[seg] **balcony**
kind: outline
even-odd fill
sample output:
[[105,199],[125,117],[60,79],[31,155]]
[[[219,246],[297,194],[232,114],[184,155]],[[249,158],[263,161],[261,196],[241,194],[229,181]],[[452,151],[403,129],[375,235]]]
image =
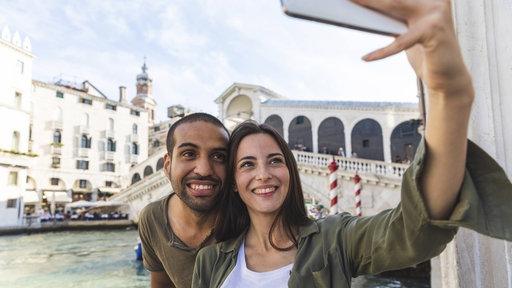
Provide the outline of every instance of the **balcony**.
[[131,134],[129,140],[130,138],[130,142],[139,142],[139,138],[138,134]]
[[61,121],[53,120],[55,121],[50,121],[50,125],[52,130],[62,130],[63,128],[63,122]]
[[90,148],[78,148],[78,157],[87,158],[89,157]]
[[115,152],[113,151],[105,151],[105,160],[108,161],[113,161],[115,156]]
[[62,155],[62,144],[60,143],[54,143],[50,144],[51,146],[51,154],[54,155]]
[[82,125],[78,126],[78,134],[82,135],[85,134],[89,134],[89,127],[87,126]]
[[104,131],[105,135],[105,138],[115,138],[115,131],[113,130],[106,130]]
[[132,154],[130,156],[130,163],[133,164],[138,164],[138,155]]

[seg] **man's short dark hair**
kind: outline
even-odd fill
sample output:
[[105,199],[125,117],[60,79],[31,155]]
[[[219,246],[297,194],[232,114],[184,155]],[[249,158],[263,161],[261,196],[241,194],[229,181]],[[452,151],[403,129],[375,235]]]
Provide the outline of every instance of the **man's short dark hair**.
[[210,114],[199,112],[201,113],[197,113],[189,114],[185,116],[177,121],[170,127],[166,138],[166,142],[167,152],[171,155],[175,144],[174,137],[174,132],[181,124],[197,122],[203,122],[210,123],[218,127],[223,129],[229,137],[229,132],[220,120],[214,116]]

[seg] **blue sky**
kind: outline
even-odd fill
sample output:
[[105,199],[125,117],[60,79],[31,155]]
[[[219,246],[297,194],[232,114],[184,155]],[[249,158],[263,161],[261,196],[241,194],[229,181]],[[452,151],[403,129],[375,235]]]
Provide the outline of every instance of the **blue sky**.
[[157,120],[165,120],[167,106],[181,104],[194,110],[217,114],[215,99],[234,82],[260,85],[291,99],[417,102],[415,76],[403,53],[381,61],[369,63],[360,60],[363,55],[391,42],[392,38],[365,33],[319,23],[291,18],[282,13],[279,0],[173,0],[133,1],[93,0],[86,1],[42,0],[0,0],[0,29],[8,25],[12,35],[17,30],[22,38],[30,37],[35,58],[33,70],[33,79],[48,82],[62,78],[79,83],[88,80],[111,99],[118,100],[118,86],[127,86],[127,95],[130,100],[135,96],[135,78],[145,60],[153,81],[153,95],[158,104]]

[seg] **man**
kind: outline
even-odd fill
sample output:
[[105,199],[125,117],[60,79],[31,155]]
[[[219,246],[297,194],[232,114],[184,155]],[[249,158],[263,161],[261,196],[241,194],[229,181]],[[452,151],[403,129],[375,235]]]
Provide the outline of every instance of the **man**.
[[174,123],[168,131],[166,143],[167,147],[167,153],[164,157],[164,171],[171,183],[174,192],[163,198],[147,205],[141,212],[139,219],[139,232],[142,244],[144,266],[150,273],[151,287],[191,287],[191,280],[196,255],[199,249],[214,242],[212,231],[214,224],[215,208],[221,192],[226,174],[227,151],[229,139],[229,134],[227,130],[219,120],[213,116],[203,113],[194,113],[186,116]]

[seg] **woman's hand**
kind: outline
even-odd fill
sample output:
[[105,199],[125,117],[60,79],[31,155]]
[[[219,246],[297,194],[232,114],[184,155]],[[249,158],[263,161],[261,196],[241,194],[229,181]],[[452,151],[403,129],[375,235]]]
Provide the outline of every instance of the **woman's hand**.
[[385,47],[366,55],[363,59],[369,61],[381,59],[400,52],[406,50],[408,54],[409,61],[418,76],[424,83],[428,92],[426,128],[425,132],[426,150],[425,166],[421,178],[421,189],[429,215],[434,219],[446,219],[450,215],[457,200],[457,196],[463,180],[467,147],[467,133],[471,108],[474,97],[474,92],[470,75],[465,65],[455,33],[452,17],[451,4],[449,0],[351,0],[356,3],[383,12],[407,23],[409,31],[396,37],[395,41]]

